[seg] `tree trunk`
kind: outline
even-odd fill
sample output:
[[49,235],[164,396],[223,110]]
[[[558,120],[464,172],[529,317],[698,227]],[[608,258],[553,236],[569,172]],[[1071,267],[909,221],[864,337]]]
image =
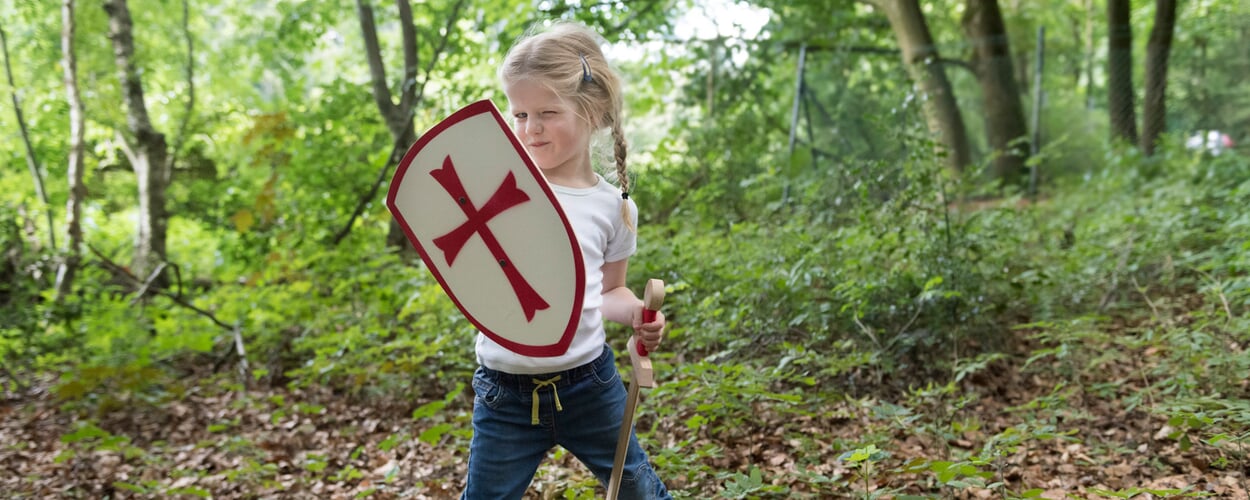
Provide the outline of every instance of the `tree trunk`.
[[[370,70],[374,101],[390,132],[396,145],[412,145],[416,139],[413,123],[413,116],[416,103],[416,82],[418,61],[415,32],[412,19],[411,7],[407,0],[396,0],[400,20],[404,59],[404,78],[400,85],[400,103],[395,103],[387,80],[372,9],[366,0],[356,0],[357,10],[366,50],[365,54]],[[392,219],[389,224],[386,242],[388,247],[409,250],[411,246],[396,221]],[[390,170],[389,160],[385,170]]]
[[67,174],[69,189],[66,218],[68,237],[68,242],[64,258],[61,263],[56,276],[56,301],[61,302],[72,290],[76,274],[81,258],[83,236],[81,222],[82,205],[87,195],[84,180],[84,161],[85,145],[84,110],[77,79],[77,64],[74,43],[76,27],[74,15],[74,0],[63,0],[62,7],[63,21],[61,39],[63,58],[63,71],[69,109],[69,126],[70,130]]
[[[400,22],[404,59],[404,76],[400,84],[400,100],[396,105],[387,80],[372,8],[367,0],[355,0],[366,51],[365,55],[370,69],[373,99],[392,136],[395,145],[389,159],[368,194],[362,198],[347,225],[334,236],[333,243],[337,244],[349,233],[354,222],[367,204],[373,202],[378,189],[393,165],[397,164],[409,146],[417,141],[413,121],[416,107],[421,103],[425,86],[436,63],[454,30],[454,26],[465,4],[465,0],[459,0],[450,8],[438,47],[434,47],[431,59],[426,63],[425,77],[418,82],[420,68],[417,47],[417,36],[409,0],[396,0]],[[387,237],[387,246],[402,249],[407,257],[415,257],[415,252],[396,221],[391,219]]]
[[[1086,84],[1085,101],[1085,110],[1092,110],[1094,107],[1096,94],[1095,89],[1094,70],[1095,64],[1094,23],[1092,16],[1087,15],[1084,21],[1084,52]],[[1084,12],[1093,12],[1093,0],[1084,0]]]
[[[411,8],[407,0],[396,0],[399,13],[404,59],[404,75],[399,88],[401,93],[399,105],[395,103],[387,79],[376,29],[372,7],[367,4],[367,0],[357,0],[356,4],[366,50],[365,54],[370,70],[374,101],[393,137],[398,138],[408,129],[412,119],[412,111],[415,103],[418,56]],[[409,131],[409,135],[416,135]]]
[[[166,203],[166,192],[170,179],[166,138],[152,126],[145,103],[141,77],[134,59],[133,25],[126,0],[108,0],[103,6],[109,18],[109,33],[127,112],[127,127],[135,144],[127,144],[126,151],[136,176],[139,199],[139,213],[134,253],[132,257],[132,272],[143,279],[166,259],[167,222]],[[165,280],[161,279],[156,283],[163,284]]]
[[35,151],[31,142],[28,129],[21,108],[16,84],[13,77],[7,43],[7,35],[0,26],[0,47],[3,51],[7,78],[11,91],[11,99],[20,134],[24,142],[26,162],[34,183],[38,195],[44,205],[48,228],[49,248],[54,251],[56,247],[55,236],[55,230],[53,222],[52,207],[47,195],[42,175],[39,170]]
[[958,172],[971,163],[971,152],[965,126],[950,83],[940,62],[940,57],[917,0],[876,0],[873,4],[884,10],[900,45],[903,61],[915,83],[923,95],[921,101],[929,130],[938,137],[939,152],[946,155],[947,165]]
[[1153,155],[1159,138],[1166,128],[1166,93],[1169,56],[1176,22],[1177,0],[1157,0],[1154,24],[1148,41],[1145,65],[1145,94],[1143,108],[1142,134],[1140,147],[1147,156]]
[[994,153],[994,172],[1001,185],[1020,184],[1025,180],[1027,172],[1025,161],[1029,154],[1028,131],[1020,98],[1020,90],[1014,74],[1012,58],[1005,26],[997,0],[968,0],[963,25],[973,49],[973,62],[984,100],[984,111],[988,143]]
[[1108,109],[1113,140],[1121,140],[1135,144],[1138,138],[1134,99],[1132,47],[1131,6],[1130,0],[1107,0],[1108,14]]

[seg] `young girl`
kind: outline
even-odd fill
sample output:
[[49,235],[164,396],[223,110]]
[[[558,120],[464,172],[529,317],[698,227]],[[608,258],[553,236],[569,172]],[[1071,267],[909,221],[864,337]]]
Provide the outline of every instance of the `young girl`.
[[[628,196],[629,182],[626,173],[626,148],[621,121],[621,82],[601,53],[597,36],[584,27],[563,23],[543,33],[527,37],[510,49],[499,72],[517,137],[544,174],[568,218],[583,254],[586,278],[585,296],[578,330],[566,354],[555,357],[528,357],[511,352],[479,333],[475,349],[480,366],[472,380],[476,396],[465,499],[521,499],[545,455],[557,444],[571,451],[606,486],[611,476],[617,437],[627,396],[605,337],[604,319],[631,326],[648,351],[659,346],[665,324],[662,312],[653,323],[641,322],[642,303],[626,285],[627,260],[636,248],[636,207]],[[651,466],[636,437],[632,436],[622,475],[620,498],[671,498]],[[608,129],[614,144],[617,187],[610,184],[591,167],[591,136]]]

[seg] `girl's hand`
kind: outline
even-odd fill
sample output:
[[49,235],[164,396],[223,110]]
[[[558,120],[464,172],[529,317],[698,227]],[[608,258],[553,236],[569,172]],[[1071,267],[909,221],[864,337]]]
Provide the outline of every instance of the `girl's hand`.
[[643,316],[642,307],[638,307],[633,314],[632,324],[635,334],[647,351],[654,351],[661,343],[666,325],[666,319],[662,311],[657,311],[655,321],[643,323]]

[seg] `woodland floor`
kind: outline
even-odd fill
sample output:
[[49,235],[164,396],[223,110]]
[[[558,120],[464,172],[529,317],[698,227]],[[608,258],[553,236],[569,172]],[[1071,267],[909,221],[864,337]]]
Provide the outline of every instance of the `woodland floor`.
[[[194,498],[457,498],[467,459],[451,446],[435,448],[416,438],[432,424],[411,418],[416,402],[402,405],[350,404],[323,392],[284,389],[232,391],[201,383],[178,400],[153,403],[133,399],[86,413],[102,432],[83,433],[81,412],[55,400],[46,390],[32,389],[21,395],[9,394],[0,406],[0,490],[5,498]],[[1131,360],[1139,353],[1120,356],[1126,366],[1108,366],[1106,382],[1123,382],[1100,398],[1080,390],[1054,423],[1060,431],[1075,430],[1079,440],[1031,442],[1001,462],[1001,475],[1013,489],[1043,488],[1042,498],[1104,498],[1096,490],[1117,491],[1121,498],[1160,498],[1146,493],[1131,495],[1133,489],[1182,489],[1213,498],[1249,498],[1245,452],[1197,444],[1185,451],[1170,438],[1165,419],[1139,409],[1128,412],[1124,396],[1132,392]],[[683,418],[660,423],[644,447],[672,446],[694,433],[719,445],[724,451],[704,459],[711,470],[731,472],[758,466],[766,482],[790,487],[789,493],[761,495],[766,498],[856,498],[863,494],[863,482],[855,481],[832,443],[849,442],[882,428],[871,416],[872,400],[840,403],[823,414],[799,419],[760,405],[746,426],[712,436],[705,430],[689,430]],[[958,418],[980,420],[982,428],[948,440],[895,426],[890,457],[879,465],[880,472],[896,469],[915,458],[943,458],[954,451],[979,449],[987,438],[1021,422],[1020,413],[1004,410],[1052,392],[1057,382],[1022,373],[1011,364],[1002,362],[966,381],[966,388],[982,396],[962,410]],[[567,453],[553,453],[531,487],[529,498],[564,498],[561,490],[592,484],[591,476]],[[868,485],[873,490],[900,488],[909,493],[942,498],[998,498],[998,492],[973,488],[923,491],[926,474],[879,472]],[[691,477],[665,477],[670,488],[693,498],[719,498],[725,479],[714,474],[695,474]],[[785,427],[808,435],[824,449],[817,458],[777,430]],[[811,463],[820,464],[809,471],[834,480],[822,491],[797,469]],[[463,394],[443,411],[464,416],[470,398]],[[444,421],[455,427],[469,426],[463,416]],[[640,405],[640,425],[648,426],[645,400]],[[1217,457],[1242,457],[1221,464]]]

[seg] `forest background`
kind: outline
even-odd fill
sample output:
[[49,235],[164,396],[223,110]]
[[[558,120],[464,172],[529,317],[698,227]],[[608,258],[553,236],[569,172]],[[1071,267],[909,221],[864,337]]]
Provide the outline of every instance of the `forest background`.
[[[505,104],[493,71],[508,46],[529,28],[564,18],[600,29],[627,82],[629,158],[642,220],[629,283],[666,280],[669,338],[655,357],[660,386],[645,393],[637,428],[658,469],[678,498],[1247,498],[1250,436],[1250,150],[1250,4],[1243,0],[483,1],[9,0],[0,5],[7,104],[0,119],[0,430],[0,489],[6,497],[455,498],[460,488],[471,430],[473,331],[395,230],[382,198],[399,155],[443,116],[478,98]],[[555,449],[530,489],[533,498],[592,498],[603,490],[569,454]],[[1223,133],[1210,145],[1185,143],[1206,130]],[[621,353],[627,332],[611,329],[611,344]]]

